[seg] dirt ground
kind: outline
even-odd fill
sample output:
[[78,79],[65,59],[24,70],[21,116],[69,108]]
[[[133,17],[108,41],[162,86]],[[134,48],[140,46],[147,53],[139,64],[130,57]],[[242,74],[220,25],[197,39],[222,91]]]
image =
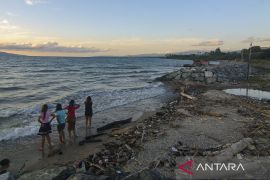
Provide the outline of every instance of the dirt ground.
[[[199,149],[202,151],[211,148],[226,146],[239,141],[245,137],[252,137],[256,140],[255,134],[252,135],[248,133],[250,125],[254,125],[259,118],[269,125],[270,121],[269,116],[263,116],[259,110],[263,110],[269,113],[270,108],[269,104],[264,104],[228,94],[220,90],[209,90],[206,92],[198,95],[196,100],[188,100],[182,99],[175,105],[176,113],[167,124],[162,124],[161,130],[165,133],[156,139],[154,139],[143,144],[143,151],[140,151],[135,160],[131,160],[125,167],[127,171],[135,172],[149,167],[154,162],[169,162],[168,164],[161,165],[157,165],[157,168],[164,174],[169,177],[176,178],[178,173],[178,178],[187,178],[186,174],[183,174],[176,168],[178,164],[183,163],[186,157],[182,156],[179,156],[174,159],[176,167],[170,167],[170,160],[171,158],[170,153],[173,146],[180,143],[185,147]],[[262,149],[257,149],[257,151],[252,153],[246,153],[246,155],[256,156],[256,152],[260,157],[264,157]],[[265,154],[269,156],[270,152],[269,143],[269,138],[268,143],[263,150]],[[195,153],[191,157],[197,156]],[[269,129],[268,130],[268,138],[269,136]]]

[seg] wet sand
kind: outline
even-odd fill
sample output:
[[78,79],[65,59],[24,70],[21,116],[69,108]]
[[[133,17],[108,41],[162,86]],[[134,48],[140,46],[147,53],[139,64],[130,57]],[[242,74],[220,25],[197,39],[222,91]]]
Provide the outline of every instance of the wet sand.
[[[142,119],[144,119],[152,115],[155,111],[154,106],[158,105],[156,104],[151,107],[146,107],[144,112],[137,109],[135,111],[126,107],[121,107],[116,109],[112,109],[109,113],[111,117],[108,117],[108,113],[93,116],[92,124],[92,128],[85,128],[85,120],[83,116],[77,119],[76,129],[78,137],[77,137],[75,143],[74,141],[70,142],[69,139],[67,129],[65,128],[66,141],[66,145],[59,145],[58,133],[55,125],[53,125],[52,130],[52,134],[50,134],[54,148],[52,149],[58,149],[61,147],[63,154],[56,154],[51,157],[48,157],[48,146],[49,145],[45,144],[45,154],[38,150],[40,146],[41,137],[37,135],[18,139],[10,141],[1,142],[0,153],[1,151],[1,158],[9,158],[11,162],[10,170],[15,174],[22,172],[27,172],[49,167],[63,165],[72,164],[76,161],[86,158],[90,154],[99,151],[103,147],[103,143],[107,142],[111,140],[110,136],[106,134],[97,138],[101,140],[101,142],[91,143],[86,143],[82,146],[78,145],[79,141],[84,140],[85,136],[96,134],[96,128],[109,122],[117,120],[121,120],[130,117],[132,117],[133,122],[127,125],[131,126]],[[121,116],[117,115],[121,112]],[[120,117],[120,119],[116,119],[116,117]],[[157,106],[162,106],[160,104]]]

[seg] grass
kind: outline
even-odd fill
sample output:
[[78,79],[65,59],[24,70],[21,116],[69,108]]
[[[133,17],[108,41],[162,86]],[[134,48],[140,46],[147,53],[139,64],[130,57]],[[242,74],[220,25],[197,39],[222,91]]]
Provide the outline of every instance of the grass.
[[259,76],[253,76],[249,77],[248,83],[252,84],[256,84],[262,87],[268,87],[269,85],[269,80],[267,79],[265,79]]
[[257,68],[264,69],[265,70],[269,70],[270,72],[270,60],[258,60],[254,59],[256,60],[251,60],[251,66]]

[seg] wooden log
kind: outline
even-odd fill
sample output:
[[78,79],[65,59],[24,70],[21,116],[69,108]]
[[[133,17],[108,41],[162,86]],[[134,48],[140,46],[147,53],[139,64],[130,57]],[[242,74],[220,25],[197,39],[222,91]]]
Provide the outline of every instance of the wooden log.
[[214,157],[213,158],[215,162],[224,162],[233,158],[234,155],[240,152],[250,145],[251,143],[252,145],[253,141],[251,138],[245,138],[233,144],[229,147],[221,151],[221,153]]
[[97,128],[98,133],[100,131],[102,131],[107,130],[113,128],[118,127],[118,126],[126,124],[131,122],[132,118],[128,118],[128,119],[117,121],[115,121],[104,126]]
[[195,100],[196,100],[196,97],[191,96],[183,92],[181,92],[180,95],[188,99]]
[[96,134],[85,137],[85,140],[91,139],[102,135],[105,135],[107,133],[100,133]]

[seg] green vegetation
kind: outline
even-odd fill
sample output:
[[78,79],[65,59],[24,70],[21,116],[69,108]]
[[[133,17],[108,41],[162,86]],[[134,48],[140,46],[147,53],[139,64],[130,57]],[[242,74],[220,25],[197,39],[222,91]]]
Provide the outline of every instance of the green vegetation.
[[263,69],[269,71],[270,73],[270,57],[268,60],[260,59],[252,59],[251,62],[251,66],[257,68]]
[[260,76],[251,76],[250,78],[249,76],[248,83],[249,83],[253,85],[257,85],[261,87],[269,87],[270,85],[269,80],[266,78],[264,78]]
[[[184,55],[170,54],[166,54],[166,58],[173,59],[180,59],[184,60],[188,59],[195,60],[240,60],[242,59],[247,60],[249,57],[250,48],[248,49],[244,49],[240,51],[228,52],[222,52],[220,48],[218,48],[214,51],[206,52],[202,54],[194,54]],[[259,46],[253,46],[251,49],[252,54],[251,58],[259,60],[269,60],[270,58],[270,48],[262,48]]]

